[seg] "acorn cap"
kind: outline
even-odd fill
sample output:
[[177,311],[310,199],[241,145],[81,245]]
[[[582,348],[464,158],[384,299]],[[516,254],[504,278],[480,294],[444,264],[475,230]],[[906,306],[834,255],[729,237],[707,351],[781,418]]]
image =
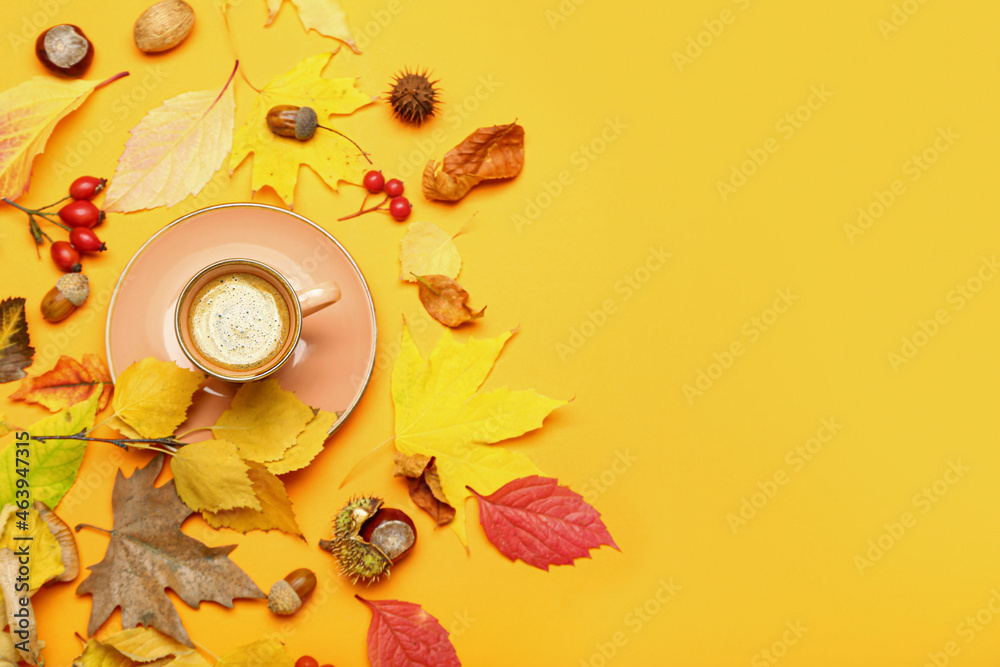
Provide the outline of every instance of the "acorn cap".
[[297,113],[295,123],[295,138],[301,141],[307,140],[313,136],[318,126],[318,118],[315,110],[307,106],[302,106]]
[[289,583],[283,579],[276,582],[271,588],[268,595],[268,609],[274,613],[280,615],[290,615],[297,611],[302,605],[302,600]]
[[85,302],[89,294],[89,281],[86,275],[79,273],[66,273],[57,280],[56,287],[63,296],[75,306],[79,307]]

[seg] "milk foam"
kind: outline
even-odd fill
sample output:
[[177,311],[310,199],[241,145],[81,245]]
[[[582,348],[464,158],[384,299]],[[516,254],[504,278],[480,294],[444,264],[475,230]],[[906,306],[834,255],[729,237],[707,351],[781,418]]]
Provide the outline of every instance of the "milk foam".
[[189,313],[189,328],[193,344],[211,363],[230,370],[250,370],[262,366],[275,357],[288,336],[289,320],[288,307],[278,291],[264,279],[248,273],[230,273],[214,279],[200,289],[193,299]]

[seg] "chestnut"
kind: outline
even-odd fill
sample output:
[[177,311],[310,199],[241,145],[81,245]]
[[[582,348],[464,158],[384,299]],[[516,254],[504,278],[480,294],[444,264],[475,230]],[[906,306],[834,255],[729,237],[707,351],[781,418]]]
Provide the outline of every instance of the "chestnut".
[[377,547],[395,564],[409,554],[416,541],[416,530],[413,522],[403,511],[393,508],[381,508],[361,526],[360,536],[363,540]]
[[52,27],[40,34],[36,41],[35,50],[38,58],[46,68],[59,75],[67,77],[81,77],[89,67],[94,57],[94,49],[92,44],[87,38],[79,27],[69,24],[61,24]]

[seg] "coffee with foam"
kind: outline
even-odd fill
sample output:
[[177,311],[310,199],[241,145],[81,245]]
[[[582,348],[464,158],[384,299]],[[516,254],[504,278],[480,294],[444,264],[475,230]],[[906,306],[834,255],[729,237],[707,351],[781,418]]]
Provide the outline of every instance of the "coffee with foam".
[[283,348],[289,334],[290,318],[288,305],[278,290],[264,278],[249,273],[235,272],[216,277],[199,289],[192,300],[188,316],[188,326],[192,342],[199,353],[211,364],[233,371],[247,371],[262,367],[275,358]]

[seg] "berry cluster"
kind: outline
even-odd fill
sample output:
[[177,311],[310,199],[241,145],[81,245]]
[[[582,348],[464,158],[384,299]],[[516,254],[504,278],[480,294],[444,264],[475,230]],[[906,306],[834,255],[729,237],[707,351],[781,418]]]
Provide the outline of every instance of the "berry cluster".
[[[402,196],[404,191],[404,185],[402,181],[394,178],[387,181],[380,171],[370,170],[364,176],[363,185],[367,192],[361,208],[358,212],[345,216],[339,219],[341,221],[374,211],[385,210],[397,221],[402,222],[409,217],[412,207],[408,199]],[[369,195],[385,193],[385,199],[377,205],[367,209],[363,208]]]
[[[319,663],[316,659],[312,657],[307,655],[302,655],[295,663],[295,667],[320,667]],[[334,667],[332,666],[333,665],[327,664],[321,667]]]
[[[35,209],[28,209],[6,198],[2,200],[26,213],[29,219],[29,230],[37,246],[43,245],[46,239],[51,243],[50,254],[57,267],[64,272],[81,272],[81,253],[103,252],[107,247],[92,229],[104,220],[105,214],[91,200],[106,187],[106,179],[89,176],[82,176],[73,181],[69,189],[69,195],[51,204]],[[44,219],[69,232],[69,241],[54,241],[39,225],[36,216]],[[71,200],[54,213],[48,210],[67,200]]]

